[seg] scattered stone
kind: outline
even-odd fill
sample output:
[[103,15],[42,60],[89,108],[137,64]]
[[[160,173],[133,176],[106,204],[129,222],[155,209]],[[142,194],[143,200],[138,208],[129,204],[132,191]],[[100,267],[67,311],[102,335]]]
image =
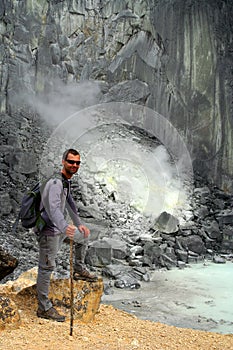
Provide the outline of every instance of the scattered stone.
[[0,196],[0,200],[1,214],[2,216],[9,215],[11,213],[12,209],[11,201],[10,197],[8,193],[1,193]]
[[105,238],[104,236],[103,241],[108,243],[111,246],[113,258],[123,260],[127,257],[128,253],[128,251],[127,244],[123,241],[119,239],[114,239],[106,237]]
[[0,280],[1,280],[6,276],[14,271],[18,264],[18,260],[15,258],[10,254],[6,252],[0,247]]
[[5,296],[0,294],[0,330],[2,330],[8,328],[17,328],[21,325],[20,315],[16,305],[15,304],[8,296]]
[[114,286],[118,288],[125,289],[139,289],[141,285],[140,284],[135,278],[127,274],[126,274],[124,275],[123,275],[115,281]]
[[87,253],[86,259],[87,263],[93,266],[102,267],[111,264],[112,260],[112,248],[110,244],[107,241],[103,240],[98,240],[100,241],[95,241],[90,244],[90,247]]
[[219,256],[214,256],[213,258],[213,262],[219,264],[225,264],[226,262],[227,261],[223,258]]

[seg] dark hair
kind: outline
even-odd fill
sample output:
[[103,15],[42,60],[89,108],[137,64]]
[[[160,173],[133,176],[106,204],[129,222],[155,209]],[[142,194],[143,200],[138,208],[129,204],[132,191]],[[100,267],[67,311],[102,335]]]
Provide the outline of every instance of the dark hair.
[[80,157],[80,154],[77,150],[73,149],[70,149],[66,150],[63,154],[63,155],[62,159],[65,160],[66,160],[69,153],[73,154],[75,156],[79,155]]

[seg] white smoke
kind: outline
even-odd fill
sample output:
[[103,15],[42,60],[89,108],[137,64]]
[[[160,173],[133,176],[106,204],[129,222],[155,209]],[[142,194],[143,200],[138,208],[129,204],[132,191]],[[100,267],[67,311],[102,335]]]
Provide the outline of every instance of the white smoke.
[[[163,211],[175,213],[185,206],[186,194],[184,182],[187,178],[192,179],[192,163],[186,147],[179,134],[166,119],[157,113],[145,107],[133,104],[121,103],[114,102],[101,104],[80,110],[63,120],[64,113],[61,117],[56,116],[56,120],[63,119],[49,139],[42,157],[41,170],[45,170],[44,164],[49,164],[48,168],[52,168],[49,159],[60,159],[64,149],[70,147],[78,149],[81,153],[82,165],[80,172],[86,174],[90,172],[93,176],[92,182],[105,184],[109,191],[114,191],[118,199],[136,207],[139,211],[157,216]],[[143,135],[138,143],[136,135],[131,130],[131,134],[123,131],[133,126],[149,133],[160,141],[161,145],[156,144],[153,148],[141,142]],[[57,108],[60,115],[63,101]],[[72,106],[75,107],[75,99]]]
[[101,92],[99,83],[92,81],[83,81],[76,83],[72,83],[66,84],[59,80],[55,80],[51,85],[53,88],[45,94],[39,94],[33,97],[27,98],[27,101],[35,110],[45,121],[49,125],[53,126],[57,126],[64,121],[71,115],[78,111],[90,106],[97,104],[99,101]]

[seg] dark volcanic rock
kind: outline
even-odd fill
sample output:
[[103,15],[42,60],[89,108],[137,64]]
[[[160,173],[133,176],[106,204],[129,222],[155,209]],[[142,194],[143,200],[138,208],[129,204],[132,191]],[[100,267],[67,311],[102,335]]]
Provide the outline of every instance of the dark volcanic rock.
[[6,252],[0,247],[0,280],[1,280],[6,276],[13,272],[15,268],[16,268],[18,264],[18,260],[15,258],[10,254]]

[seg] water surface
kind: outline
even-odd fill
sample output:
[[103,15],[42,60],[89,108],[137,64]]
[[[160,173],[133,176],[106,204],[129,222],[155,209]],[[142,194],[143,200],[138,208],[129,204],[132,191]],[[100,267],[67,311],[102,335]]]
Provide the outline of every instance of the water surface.
[[114,289],[114,294],[105,296],[102,299],[103,303],[109,303],[128,312],[133,313],[140,318],[168,324],[180,327],[198,329],[226,334],[233,333],[233,263],[229,262],[222,264],[215,264],[210,262],[205,264],[201,263],[191,265],[183,270],[175,269],[168,271],[154,271],[151,282],[142,284],[140,289],[132,291],[118,289]]

